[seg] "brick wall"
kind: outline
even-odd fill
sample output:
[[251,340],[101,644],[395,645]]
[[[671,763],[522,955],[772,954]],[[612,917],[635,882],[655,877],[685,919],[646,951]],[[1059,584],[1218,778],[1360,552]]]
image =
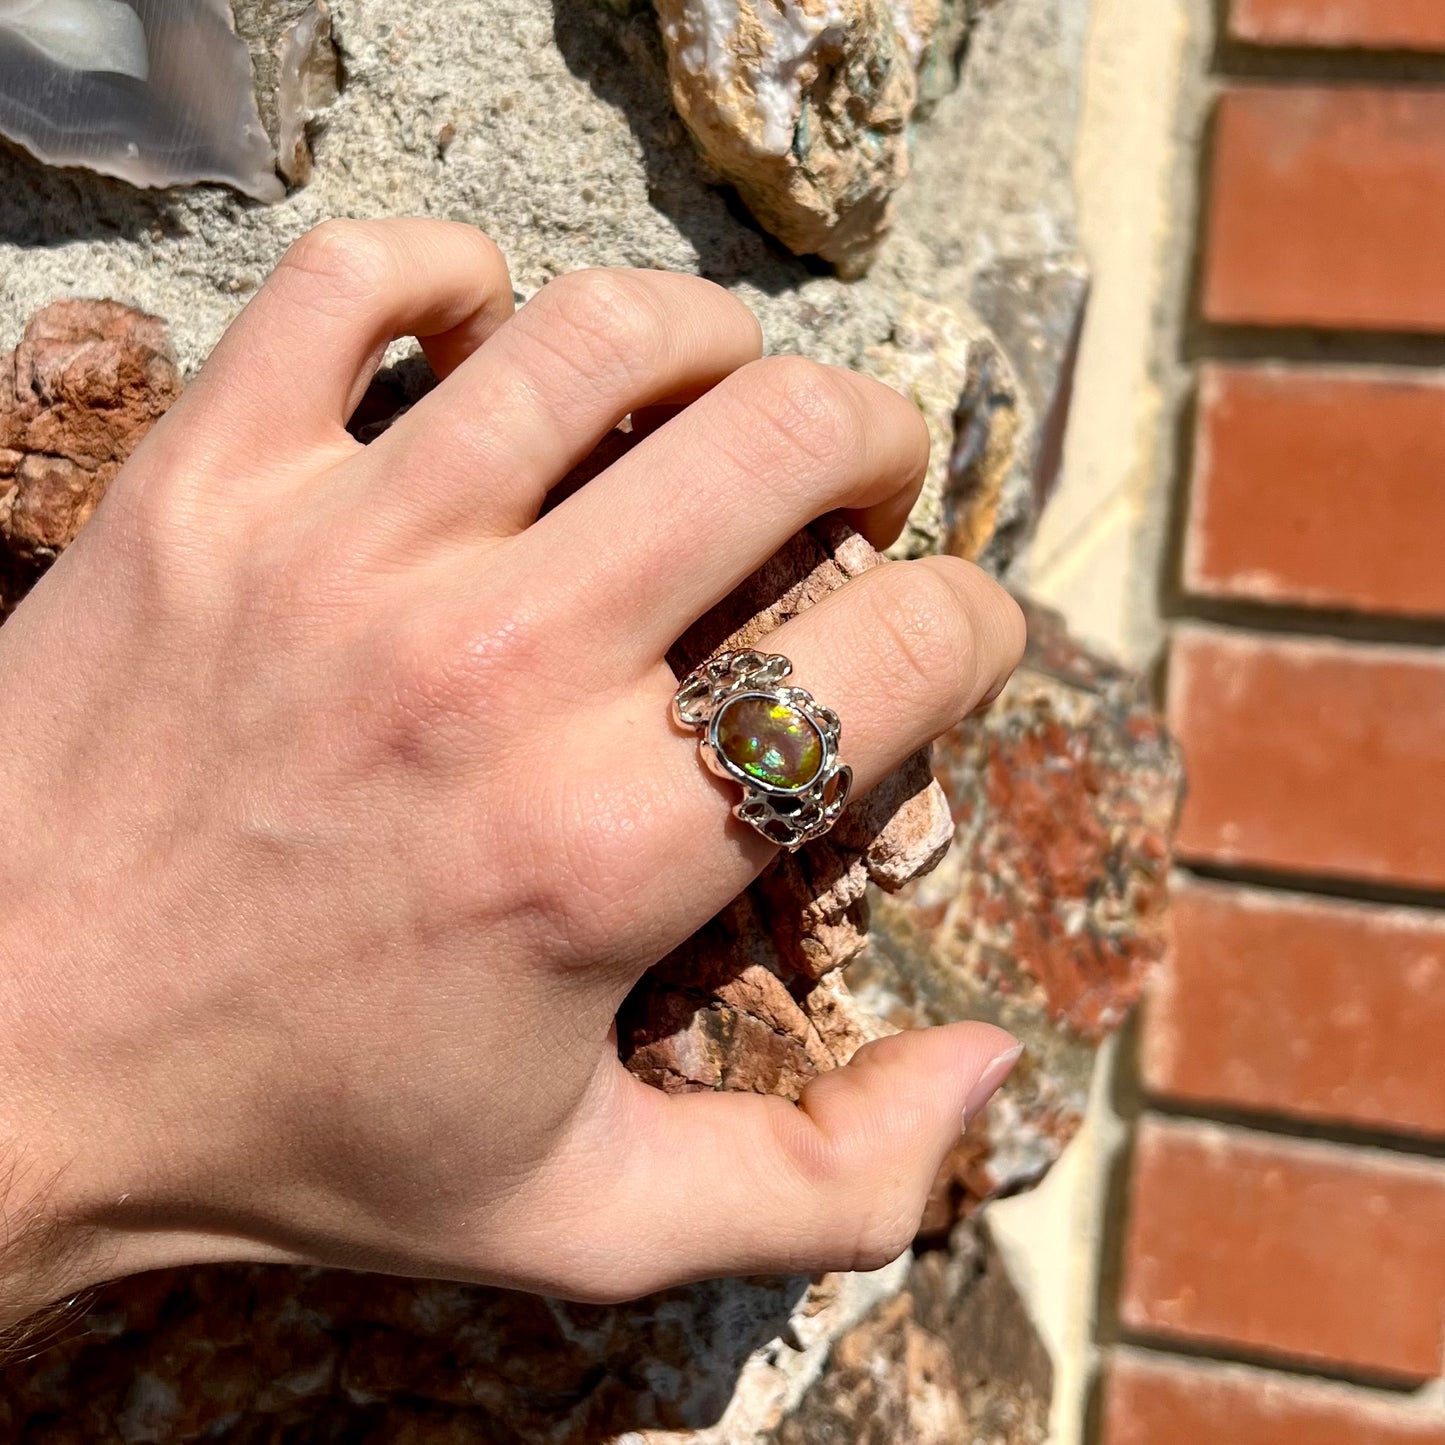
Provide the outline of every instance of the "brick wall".
[[1175,950],[1144,1011],[1138,1065],[1144,1107],[1133,1137],[1096,1438],[1109,1445],[1445,1445],[1445,248],[1445,0],[1220,0],[1189,357],[1198,368],[1188,473],[1178,478],[1179,562],[1166,590],[1177,602],[1167,669],[1168,714],[1185,750],[1192,787],[1181,821]]

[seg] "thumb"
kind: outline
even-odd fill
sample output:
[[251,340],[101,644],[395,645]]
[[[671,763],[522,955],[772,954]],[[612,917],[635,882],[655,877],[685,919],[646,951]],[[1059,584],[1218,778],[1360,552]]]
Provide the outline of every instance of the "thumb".
[[743,1094],[666,1096],[639,1084],[624,1212],[630,1214],[624,1238],[647,1240],[647,1259],[637,1261],[641,1292],[677,1280],[760,1273],[877,1269],[897,1257],[911,1244],[939,1167],[962,1131],[1006,1079],[1023,1050],[1011,1035],[988,1024],[962,1023],[898,1034],[863,1046],[848,1065],[811,1081],[796,1106],[779,1098]]

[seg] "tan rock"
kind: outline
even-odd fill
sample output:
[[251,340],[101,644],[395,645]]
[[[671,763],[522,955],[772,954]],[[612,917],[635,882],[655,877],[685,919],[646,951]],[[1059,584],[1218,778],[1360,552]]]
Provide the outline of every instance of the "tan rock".
[[283,34],[277,44],[277,70],[276,103],[278,136],[277,169],[291,185],[303,185],[310,181],[315,163],[306,129],[316,116],[335,101],[341,89],[339,56],[332,35],[332,14],[325,0],[316,0]]
[[1010,365],[982,324],[944,303],[912,297],[905,304],[888,339],[865,350],[859,368],[894,388],[917,406],[927,422],[931,441],[930,468],[922,492],[892,553],[899,556],[916,556],[944,550],[974,560],[990,540],[1005,483],[1016,461],[1019,426],[1017,390]]
[[1045,1445],[1053,1368],[986,1228],[970,1222],[957,1228],[948,1249],[923,1253],[911,1267],[903,1292],[877,1305],[836,1341],[824,1371],[771,1439],[781,1445]]
[[909,172],[906,127],[916,100],[914,62],[883,0],[657,0],[675,105],[710,163],[737,190],[762,225],[797,254],[820,254],[846,275],[862,274],[890,222],[890,198]]

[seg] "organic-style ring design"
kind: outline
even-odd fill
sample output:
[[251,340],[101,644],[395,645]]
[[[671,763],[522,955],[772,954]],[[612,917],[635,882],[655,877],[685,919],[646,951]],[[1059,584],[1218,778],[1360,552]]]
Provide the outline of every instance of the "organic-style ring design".
[[829,830],[847,803],[853,771],[837,759],[842,725],[836,713],[818,703],[805,688],[778,686],[793,670],[788,658],[749,650],[721,654],[696,669],[680,684],[672,703],[673,717],[682,726],[700,731],[699,753],[712,773],[741,784],[746,792],[732,812],[771,841],[792,851]]

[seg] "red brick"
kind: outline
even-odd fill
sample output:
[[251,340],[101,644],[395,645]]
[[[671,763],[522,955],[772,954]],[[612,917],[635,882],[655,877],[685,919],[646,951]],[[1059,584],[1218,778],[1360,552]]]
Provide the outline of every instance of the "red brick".
[[1445,912],[1345,903],[1218,884],[1190,883],[1175,889],[1172,904],[1173,952],[1157,975],[1148,1000],[1142,1061],[1146,1085],[1155,1095],[1199,1106],[1261,1111],[1321,1121],[1445,1137]]
[[1445,1417],[1359,1389],[1318,1384],[1258,1370],[1147,1356],[1131,1351],[1117,1354],[1105,1380],[1104,1445],[1445,1445]]
[[1206,318],[1221,323],[1438,333],[1445,328],[1445,185],[1445,90],[1257,87],[1232,89],[1220,100],[1207,216],[1203,308]]
[[1177,630],[1171,654],[1168,705],[1169,723],[1183,744],[1189,785],[1177,842],[1178,854],[1188,860],[1436,888],[1445,884],[1445,650],[1285,638],[1191,626]]
[[1301,605],[1317,605],[1402,615],[1445,615],[1445,572],[1440,548],[1445,522],[1445,378],[1214,365],[1203,368],[1191,504],[1184,561],[1184,586],[1196,594]]
[[1283,1358],[1420,1383],[1441,1373],[1445,1302],[1445,1166],[1376,1151],[1283,1140],[1235,1129],[1145,1120],[1137,1134],[1121,1308],[1124,1325],[1134,1331],[1248,1354]]
[[1257,45],[1414,51],[1445,51],[1445,7],[1437,0],[1232,0],[1229,12],[1229,34],[1234,40]]

